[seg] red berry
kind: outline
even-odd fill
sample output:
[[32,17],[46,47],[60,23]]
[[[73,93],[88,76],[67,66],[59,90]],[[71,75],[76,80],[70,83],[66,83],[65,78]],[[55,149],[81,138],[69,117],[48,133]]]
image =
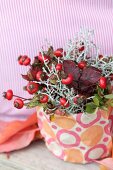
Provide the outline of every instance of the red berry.
[[23,65],[28,66],[30,64],[31,60],[31,59],[27,57],[25,61],[24,60]]
[[55,52],[54,50],[54,55],[57,57],[63,57],[63,52],[64,54],[65,55],[66,55],[65,51],[64,53],[63,50],[64,49],[61,48],[57,49]]
[[8,91],[4,93],[4,97],[8,100],[11,100],[13,97],[13,92],[10,88],[9,90],[6,90]]
[[76,105],[77,103],[78,98],[76,96],[73,100]]
[[36,79],[39,80],[41,80],[41,76],[43,72],[42,71],[38,71],[36,75]]
[[100,59],[104,58],[102,57],[104,56],[100,54],[98,57]]
[[87,65],[85,61],[82,61],[78,63],[78,67],[81,69],[84,69],[86,66]]
[[45,94],[40,97],[40,102],[43,103],[47,103],[48,101],[48,95]]
[[40,53],[39,52],[38,60],[42,62],[43,64],[44,62],[45,61],[50,61],[50,56],[44,55],[43,55]]
[[26,90],[31,94],[33,94],[37,92],[39,88],[39,84],[38,84],[34,82],[29,82],[27,85]]
[[28,66],[30,64],[31,60],[28,56],[24,55],[25,56],[20,56],[18,59],[18,63],[21,65]]
[[19,56],[18,61],[19,64],[22,65],[23,65],[23,63],[22,56]]
[[44,92],[48,89],[45,87],[43,87],[42,90]]
[[56,66],[56,70],[59,71],[63,70],[62,69],[62,64],[60,63],[59,62]]
[[69,107],[69,102],[67,102],[66,98],[60,98],[60,104],[65,107]]
[[24,104],[23,100],[19,98],[16,98],[14,101],[14,107],[18,108],[19,109],[23,108]]
[[84,51],[85,47],[83,46],[82,45],[79,49],[79,53],[80,52]]
[[73,79],[73,78],[72,74],[68,74],[67,78],[63,79],[62,80],[62,84],[66,84],[67,85],[72,83]]
[[77,102],[80,97],[80,95],[77,95],[77,96],[73,98],[74,103],[77,104]]
[[101,77],[99,81],[99,84],[100,88],[105,89],[107,85],[107,81],[106,77]]

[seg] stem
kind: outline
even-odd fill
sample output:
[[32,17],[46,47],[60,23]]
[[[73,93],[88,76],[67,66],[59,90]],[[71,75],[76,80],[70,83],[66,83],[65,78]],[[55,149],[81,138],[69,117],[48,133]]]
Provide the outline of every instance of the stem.
[[16,95],[12,95],[15,97],[22,98],[20,99],[27,100],[33,100],[31,98],[27,99]]

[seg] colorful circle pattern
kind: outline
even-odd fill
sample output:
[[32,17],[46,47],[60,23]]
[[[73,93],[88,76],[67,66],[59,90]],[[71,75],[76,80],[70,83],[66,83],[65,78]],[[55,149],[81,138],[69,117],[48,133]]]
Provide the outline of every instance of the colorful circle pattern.
[[[63,121],[63,117],[58,117],[58,120],[56,117],[56,120],[52,122],[46,118],[44,113],[42,112],[40,113],[39,111],[37,112],[39,121],[39,127],[41,131],[41,132],[45,139],[46,145],[51,152],[56,156],[66,161],[73,162],[81,163],[85,163],[108,156],[109,152],[107,145],[111,142],[111,139],[110,124],[108,119],[106,119],[106,115],[104,118],[103,114],[103,112],[101,117],[101,110],[98,110],[92,117],[92,119],[88,119],[87,115],[80,114],[72,116],[72,118],[65,118]],[[111,117],[112,119],[113,121],[113,117]],[[75,120],[75,125],[74,123]]]
[[79,145],[80,143],[80,138],[78,134],[72,131],[67,131],[69,130],[62,129],[61,131],[60,129],[56,135],[58,141],[60,145],[66,148],[74,147]]

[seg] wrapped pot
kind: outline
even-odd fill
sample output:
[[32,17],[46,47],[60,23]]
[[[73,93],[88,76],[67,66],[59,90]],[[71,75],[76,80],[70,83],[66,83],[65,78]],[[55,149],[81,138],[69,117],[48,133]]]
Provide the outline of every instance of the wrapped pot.
[[62,116],[54,114],[54,117],[51,119],[50,115],[48,115],[44,112],[43,107],[37,107],[38,124],[42,135],[44,137],[47,148],[56,156],[61,159],[65,161],[76,163],[80,163],[84,164],[95,160],[104,158],[110,156],[111,152],[112,139],[111,138],[111,130],[112,132],[111,126],[113,118],[112,112],[112,108],[110,108],[106,111],[99,109],[93,114],[83,114],[85,113],[74,114],[67,116]]

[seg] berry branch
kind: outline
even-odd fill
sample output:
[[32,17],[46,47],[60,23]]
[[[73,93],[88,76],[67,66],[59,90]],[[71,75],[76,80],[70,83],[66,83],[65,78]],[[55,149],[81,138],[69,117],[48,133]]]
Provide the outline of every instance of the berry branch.
[[[28,109],[37,106],[42,106],[47,114],[73,114],[83,112],[94,113],[97,108],[108,108],[108,102],[110,106],[113,106],[113,97],[111,87],[111,82],[113,79],[113,56],[104,56],[99,54],[99,50],[93,42],[91,38],[94,32],[90,31],[86,31],[82,30],[81,32],[76,34],[75,38],[69,41],[64,49],[59,48],[55,51],[51,45],[46,51],[42,48],[38,55],[34,57],[34,61],[31,64],[31,60],[28,56],[24,55],[19,56],[18,61],[19,65],[28,66],[30,67],[26,75],[22,75],[23,78],[29,82],[24,89],[34,97],[28,99],[14,95],[12,90],[7,91],[4,96],[6,99],[10,100],[14,97],[16,97],[14,102],[14,106],[20,109],[25,105]],[[24,102],[28,100],[27,104]]]

